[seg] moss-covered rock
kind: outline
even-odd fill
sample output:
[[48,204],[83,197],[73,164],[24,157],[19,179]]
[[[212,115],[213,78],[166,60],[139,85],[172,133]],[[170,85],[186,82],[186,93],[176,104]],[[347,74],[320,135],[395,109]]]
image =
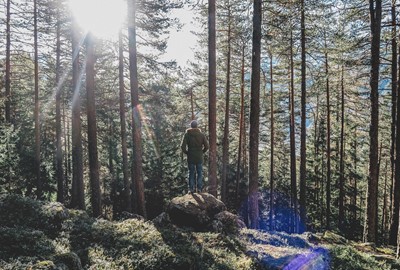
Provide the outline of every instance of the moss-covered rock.
[[193,193],[172,199],[167,209],[167,212],[170,218],[172,223],[184,227],[188,227],[192,228],[197,231],[206,231],[211,229],[212,225],[212,221],[215,215],[227,209],[223,202],[219,200],[210,194],[206,193]]

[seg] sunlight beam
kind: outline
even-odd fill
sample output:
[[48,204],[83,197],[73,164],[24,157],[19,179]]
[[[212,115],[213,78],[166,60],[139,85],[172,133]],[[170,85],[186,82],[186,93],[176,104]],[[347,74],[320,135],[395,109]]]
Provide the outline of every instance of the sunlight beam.
[[90,31],[97,37],[105,39],[117,39],[119,31],[126,19],[127,12],[126,1],[122,0],[69,0],[69,7],[78,23],[83,29],[86,32]]

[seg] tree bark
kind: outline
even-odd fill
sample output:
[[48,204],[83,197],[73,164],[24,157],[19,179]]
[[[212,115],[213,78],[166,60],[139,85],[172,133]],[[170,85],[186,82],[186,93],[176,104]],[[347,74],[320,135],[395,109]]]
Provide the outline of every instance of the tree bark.
[[72,59],[72,86],[73,90],[71,127],[72,131],[72,169],[73,173],[72,186],[72,190],[71,207],[84,210],[86,208],[85,203],[85,191],[83,179],[83,154],[82,145],[81,122],[80,114],[81,112],[80,92],[81,82],[79,67],[80,38],[76,22],[74,19],[72,29],[72,50],[73,54]]
[[37,191],[36,193],[38,198],[41,199],[43,195],[43,184],[41,179],[40,164],[40,150],[41,152],[40,145],[40,110],[39,91],[38,60],[39,62],[38,55],[38,36],[37,13],[38,13],[37,6],[37,0],[34,0],[34,74],[35,104],[34,114],[35,122],[35,161],[34,163],[36,180],[37,184]]
[[260,71],[261,49],[261,35],[262,13],[262,0],[254,0],[253,27],[252,60],[251,87],[250,123],[249,158],[249,206],[250,228],[257,229],[259,228],[258,191],[258,174],[259,130],[260,98]]
[[291,221],[291,229],[290,227],[291,232],[297,232],[297,190],[296,167],[296,158],[295,135],[295,126],[294,103],[294,70],[293,47],[293,33],[291,30],[290,35],[290,63],[289,68],[290,70],[289,74],[290,74],[289,100],[290,122],[290,158],[291,192],[291,200],[290,198],[291,206],[291,213],[290,217]]
[[228,41],[227,64],[227,69],[226,86],[225,109],[225,117],[224,121],[225,121],[223,141],[222,167],[221,178],[221,200],[226,203],[227,197],[227,173],[229,162],[229,126],[230,104],[230,84],[231,62],[231,18],[229,0],[228,2]]
[[241,97],[240,114],[239,125],[239,135],[238,156],[236,174],[236,199],[237,205],[239,205],[240,199],[240,176],[241,166],[242,168],[241,163],[243,150],[244,128],[244,89],[245,79],[244,81],[245,73],[245,47],[243,44],[242,51],[241,72],[241,89],[240,93]]
[[339,215],[338,220],[339,228],[342,232],[344,229],[345,214],[344,211],[345,189],[344,166],[344,107],[344,101],[345,103],[344,94],[344,66],[342,66],[341,73],[341,118],[340,141],[340,159],[339,192]]
[[301,224],[300,233],[305,231],[307,227],[306,212],[306,116],[306,61],[305,30],[305,7],[304,0],[301,0],[301,132],[300,159],[300,196],[299,200],[300,208],[300,214]]
[[97,146],[97,126],[96,119],[95,96],[95,71],[94,67],[95,61],[95,45],[94,36],[89,32],[86,37],[86,81],[87,103],[87,114],[88,136],[88,144],[89,166],[89,171],[91,191],[91,200],[93,216],[98,217],[102,215],[102,205],[99,174],[99,166]]
[[60,9],[58,6],[57,11],[56,42],[56,105],[56,167],[57,189],[57,201],[63,203],[65,199],[65,185],[64,180],[63,161],[62,138],[62,134],[61,125],[62,127],[61,118],[61,83],[60,79],[61,71],[61,66],[60,59],[61,55],[60,26]]
[[[392,105],[395,109],[392,108],[392,113],[395,113],[395,131],[392,130],[392,137],[395,133],[394,157],[393,156],[394,168],[394,178],[391,179],[391,187],[390,191],[391,196],[390,205],[391,215],[389,233],[389,245],[396,245],[398,240],[399,219],[400,201],[400,163],[399,165],[400,157],[400,103],[398,99],[400,95],[400,80],[397,80],[396,75],[400,76],[400,73],[395,75],[396,79],[393,78],[393,70],[397,66],[397,61],[393,61],[396,62],[396,66],[392,62]],[[396,37],[396,33],[392,41],[392,46],[395,44],[397,36]],[[397,53],[397,46],[395,51],[392,47],[392,53]],[[393,84],[395,80],[396,80],[396,90]],[[397,24],[394,23],[394,29]],[[395,12],[392,7],[392,12]]]
[[11,4],[11,0],[7,0],[6,13],[6,53],[5,86],[5,119],[7,123],[11,123],[11,67],[10,63],[11,61],[11,49],[10,51],[11,43],[11,29],[10,25],[11,11],[10,12]]
[[379,95],[378,88],[379,84],[380,48],[381,19],[382,7],[382,0],[377,0],[375,1],[369,0],[370,6],[371,34],[371,76],[370,81],[371,93],[370,97],[371,103],[371,114],[370,137],[369,171],[368,187],[366,213],[364,232],[364,241],[372,242],[376,243],[377,239],[377,229],[378,231],[377,220],[378,194],[378,140],[379,118]]
[[209,193],[217,197],[217,166],[216,137],[216,5],[215,0],[208,0],[208,28],[209,42],[208,46],[209,62],[208,84],[209,90],[209,147],[209,171],[208,175],[209,179]]
[[331,204],[331,121],[330,102],[330,98],[329,75],[329,69],[328,56],[326,38],[326,33],[324,33],[325,49],[325,65],[326,87],[326,91],[327,113],[327,127],[326,125],[327,131],[326,151],[327,163],[327,173],[326,182],[327,180],[326,189],[326,217],[327,227],[326,225],[327,230],[330,230]]
[[141,133],[141,106],[139,103],[139,94],[138,71],[137,58],[136,35],[136,0],[128,0],[128,28],[129,50],[129,59],[130,81],[132,115],[132,128],[133,150],[132,164],[133,176],[132,182],[135,188],[136,201],[138,214],[146,218],[146,212],[143,177],[142,166],[142,156]]
[[122,34],[122,30],[119,34],[119,107],[121,135],[122,164],[123,175],[124,191],[124,209],[128,212],[132,212],[131,191],[131,182],[129,176],[128,158],[127,145],[126,122],[125,105],[125,96],[124,73],[123,49]]
[[269,199],[270,209],[269,217],[270,223],[270,230],[273,231],[275,230],[274,219],[274,182],[275,178],[274,165],[274,148],[275,144],[274,123],[274,89],[273,78],[274,80],[273,71],[273,59],[272,52],[270,52],[270,87],[270,126],[271,124],[270,137],[271,148],[270,155],[270,201]]
[[[398,50],[397,45],[397,41],[396,12],[396,0],[392,0],[391,12],[392,28],[392,40],[391,44],[392,48],[391,76],[392,83],[391,86],[391,99],[392,103],[391,114],[392,119],[391,126],[391,145],[390,150],[391,172],[391,186],[393,187],[394,183],[395,167],[395,156],[396,134],[396,119],[397,97],[398,81],[397,76],[398,76],[397,72],[398,67],[397,50]],[[392,243],[393,245],[395,240],[393,240]],[[389,207],[392,208],[392,205]],[[393,202],[393,200],[390,201]]]

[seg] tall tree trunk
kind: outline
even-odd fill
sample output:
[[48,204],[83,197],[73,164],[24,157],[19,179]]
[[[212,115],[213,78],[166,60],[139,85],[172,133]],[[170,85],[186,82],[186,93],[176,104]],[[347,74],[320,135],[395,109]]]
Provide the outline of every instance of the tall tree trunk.
[[273,56],[271,51],[269,56],[270,60],[270,95],[270,123],[271,127],[270,134],[270,142],[271,146],[270,155],[270,201],[269,199],[270,209],[269,217],[270,223],[270,230],[273,231],[275,230],[274,219],[274,180],[275,176],[274,167],[274,142],[275,144],[274,129],[274,90],[273,85],[274,87],[273,80]]
[[229,126],[230,104],[230,77],[231,69],[230,71],[231,61],[231,18],[229,0],[228,2],[228,41],[227,64],[227,68],[226,87],[225,110],[225,117],[224,121],[225,121],[223,141],[222,167],[221,180],[221,198],[224,203],[227,199],[227,173],[229,161]]
[[290,227],[291,232],[297,232],[297,190],[296,167],[296,157],[295,134],[295,124],[294,101],[294,74],[293,39],[293,33],[291,29],[290,36],[290,67],[289,65],[290,70],[289,75],[290,73],[290,87],[289,100],[290,122],[290,158],[291,192],[291,199],[290,197],[291,205],[291,213],[290,217],[291,221],[291,229]]
[[132,212],[131,191],[131,182],[129,176],[128,158],[127,145],[126,122],[125,105],[125,96],[124,73],[124,63],[123,52],[122,31],[120,31],[119,36],[119,107],[121,135],[122,164],[123,175],[124,191],[124,209],[128,212]]
[[338,220],[339,228],[342,232],[345,228],[343,227],[345,219],[344,207],[345,193],[345,189],[344,166],[344,107],[344,101],[345,103],[344,94],[344,66],[342,66],[341,73],[341,118],[340,141],[340,164],[339,187],[339,215]]
[[37,6],[37,0],[34,0],[34,73],[35,103],[34,115],[35,121],[35,160],[34,164],[35,169],[35,173],[37,184],[37,197],[41,200],[43,193],[43,184],[41,179],[40,168],[40,126],[40,113],[39,88],[38,65],[38,36],[37,13],[38,13]]
[[73,90],[72,109],[72,118],[71,123],[72,127],[72,168],[73,172],[72,187],[72,192],[71,207],[81,209],[86,209],[85,200],[83,176],[83,152],[82,145],[81,122],[80,114],[81,112],[80,92],[81,84],[81,79],[79,67],[80,39],[78,27],[74,19],[72,27],[72,50],[73,54],[72,59],[72,86]]
[[11,123],[11,70],[10,66],[11,58],[11,49],[10,51],[11,43],[11,29],[10,25],[11,11],[10,12],[11,4],[11,0],[7,0],[7,4],[6,9],[7,9],[6,13],[6,54],[5,87],[5,119],[7,123]]
[[305,31],[305,9],[304,0],[301,0],[301,132],[300,159],[300,196],[299,200],[300,208],[300,213],[301,225],[300,232],[304,232],[307,226],[306,213],[306,62]]
[[[395,75],[393,73],[398,64],[396,60],[393,60],[397,63],[392,63],[392,120],[395,121],[395,131],[392,130],[392,134],[395,138],[393,159],[394,165],[394,178],[391,178],[390,193],[391,194],[390,201],[390,213],[391,215],[389,233],[389,245],[396,245],[398,240],[399,217],[400,203],[400,166],[399,162],[400,158],[400,106],[399,98],[400,94],[400,80],[395,76],[400,76],[400,73]],[[394,16],[394,24],[392,30],[393,35],[392,40],[392,47],[396,44],[396,49],[392,48],[392,53],[397,55],[397,46],[396,42],[397,38],[397,33],[394,32],[396,28],[396,18],[395,14],[393,15],[393,12],[395,13],[395,7],[396,1],[392,0],[392,24],[393,22],[393,16]],[[394,85],[395,81],[398,82]],[[391,57],[394,59],[394,56]],[[400,59],[396,59],[399,61]]]
[[57,7],[57,11],[56,42],[56,101],[56,167],[57,189],[57,201],[63,203],[65,199],[65,193],[64,189],[65,185],[64,181],[63,160],[62,140],[61,119],[61,83],[60,79],[61,71],[60,54],[61,56],[60,27],[60,7]]
[[244,80],[245,74],[245,47],[243,44],[242,51],[241,72],[241,94],[240,92],[241,98],[240,112],[239,127],[239,135],[238,156],[236,174],[236,201],[238,205],[240,201],[240,180],[241,164],[243,149],[244,129],[244,90],[245,78]]
[[377,232],[378,228],[377,223],[378,191],[378,140],[379,118],[379,95],[378,88],[379,84],[380,48],[381,19],[382,7],[382,0],[375,0],[377,1],[369,0],[370,6],[371,34],[371,76],[370,80],[371,94],[370,98],[371,102],[371,114],[370,137],[369,171],[368,188],[367,202],[364,232],[364,241],[373,242],[377,242]]
[[328,56],[327,47],[326,34],[324,31],[325,53],[325,65],[326,87],[326,91],[327,113],[327,135],[326,146],[327,168],[327,173],[326,182],[327,180],[326,189],[326,219],[327,223],[326,226],[327,230],[330,230],[331,207],[331,118],[330,101],[330,97],[329,74],[329,69]]
[[388,164],[387,160],[385,160],[384,179],[384,190],[383,199],[382,216],[381,227],[382,235],[382,239],[384,239],[384,241],[382,242],[386,243],[386,239],[387,225],[386,227],[387,221],[387,174],[388,176],[387,170]]
[[215,0],[208,0],[208,28],[209,42],[208,46],[209,62],[208,84],[209,90],[209,158],[209,171],[208,175],[209,179],[209,193],[217,197],[217,163],[216,140],[216,5]]
[[252,60],[251,87],[250,123],[249,158],[249,207],[250,227],[254,229],[260,228],[258,220],[259,216],[258,203],[258,169],[259,125],[260,103],[260,70],[261,48],[261,35],[262,13],[262,0],[254,0],[253,27]]
[[[353,151],[354,151],[352,156],[353,156],[354,171],[357,171],[358,169],[357,156],[358,145],[357,140],[357,132],[355,132],[354,145]],[[353,182],[354,193],[352,199],[353,200],[352,204],[355,206],[357,206],[358,187],[357,186],[357,177],[354,177],[354,184]],[[352,216],[353,214],[353,223],[355,223],[357,219],[357,207],[355,207],[354,206]],[[354,129],[357,130],[357,127]]]
[[[400,103],[397,99],[396,106],[397,106],[396,111],[396,135],[395,156],[395,173],[393,185],[392,189],[391,210],[391,219],[389,235],[389,244],[396,245],[397,243],[399,224],[400,197],[400,138]],[[400,95],[400,85],[399,85],[397,94],[398,98]],[[400,84],[400,80],[399,83]]]
[[[393,188],[394,183],[395,165],[395,156],[396,134],[396,119],[397,97],[398,81],[397,76],[398,76],[397,72],[398,67],[397,50],[398,50],[397,46],[396,11],[396,0],[392,0],[391,12],[392,28],[392,40],[391,44],[392,48],[391,76],[392,83],[391,86],[391,99],[392,103],[391,114],[392,119],[391,126],[391,145],[390,150],[391,172],[391,187]],[[395,240],[394,239],[392,243],[393,245]],[[390,207],[392,209],[392,203]],[[391,192],[391,196],[393,195]],[[390,201],[393,202],[393,200]]]
[[129,49],[129,59],[130,81],[132,116],[132,126],[133,148],[132,168],[134,176],[132,181],[134,185],[135,189],[137,209],[138,213],[146,218],[146,212],[143,177],[142,166],[142,156],[141,133],[141,117],[140,113],[141,107],[139,103],[139,91],[137,59],[136,34],[136,0],[128,0],[128,27]]
[[89,32],[86,37],[86,80],[87,102],[87,114],[88,136],[88,144],[89,166],[89,171],[91,191],[91,200],[93,215],[94,217],[98,217],[102,215],[102,205],[99,174],[99,166],[97,146],[97,126],[96,119],[95,96],[95,72],[94,68],[95,60],[95,43],[94,36]]

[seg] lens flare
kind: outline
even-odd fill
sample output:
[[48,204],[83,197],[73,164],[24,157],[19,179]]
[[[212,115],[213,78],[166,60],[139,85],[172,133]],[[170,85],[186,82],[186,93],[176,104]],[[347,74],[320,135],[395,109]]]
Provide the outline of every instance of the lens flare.
[[122,0],[69,0],[69,7],[78,23],[85,31],[89,31],[100,38],[111,39],[115,39],[118,37],[118,33],[126,18],[127,12],[126,2]]

